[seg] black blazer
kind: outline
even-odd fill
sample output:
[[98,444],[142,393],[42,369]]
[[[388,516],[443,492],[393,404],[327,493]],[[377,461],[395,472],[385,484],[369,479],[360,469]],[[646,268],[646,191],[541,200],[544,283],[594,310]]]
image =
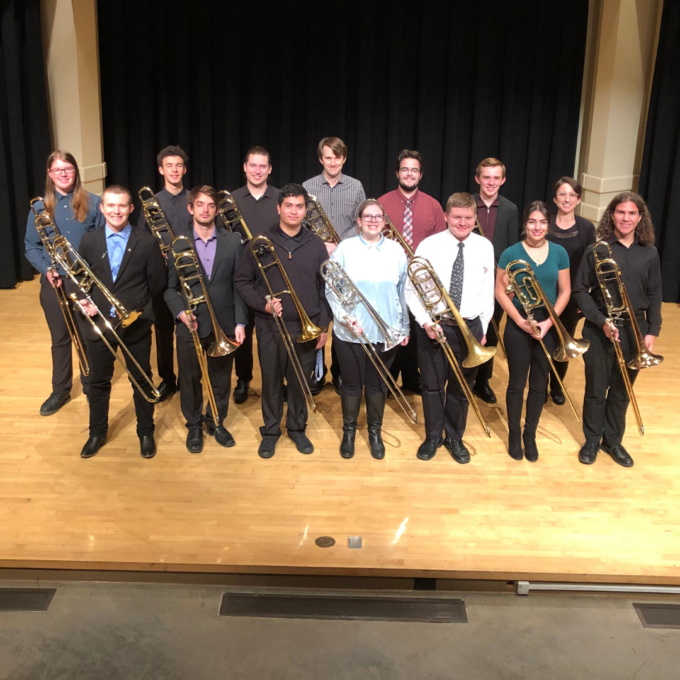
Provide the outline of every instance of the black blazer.
[[[492,244],[494,249],[494,255],[497,262],[500,258],[504,250],[518,242],[520,234],[520,229],[518,209],[516,205],[499,194],[499,200]],[[476,202],[479,200],[479,192],[472,195]]]
[[[133,227],[131,231],[126,250],[115,282],[113,281],[106,242],[105,225],[84,234],[79,247],[79,253],[86,261],[95,275],[102,283],[124,306],[128,311],[142,310],[142,315],[126,329],[119,325],[116,330],[123,341],[134,341],[150,330],[154,320],[152,298],[166,287],[167,273],[164,260],[155,238],[150,234]],[[94,302],[104,315],[108,315],[111,305],[98,287],[94,285],[90,294]],[[90,324],[86,324],[88,336],[91,340],[97,337]],[[84,298],[79,292],[78,297]]]
[[[242,250],[241,240],[238,234],[217,227],[215,234],[217,239],[215,259],[210,278],[208,278],[199,257],[199,264],[219,325],[226,335],[233,336],[236,324],[248,325],[248,311],[245,303],[235,290],[233,285],[235,269]],[[192,337],[189,328],[177,318],[182,311],[186,311],[187,307],[171,253],[168,258],[168,285],[163,297],[175,320],[177,336]],[[206,303],[200,303],[194,313],[197,319],[199,336],[205,339],[213,329]],[[201,295],[200,286],[197,282],[191,285],[194,296]],[[182,233],[195,244],[193,228]]]

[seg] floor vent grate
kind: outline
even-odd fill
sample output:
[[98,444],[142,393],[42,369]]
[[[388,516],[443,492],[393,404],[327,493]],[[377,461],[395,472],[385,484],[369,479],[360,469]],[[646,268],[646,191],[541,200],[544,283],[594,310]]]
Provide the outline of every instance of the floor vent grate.
[[468,623],[465,601],[458,599],[433,597],[379,596],[348,594],[275,593],[231,592],[224,594],[219,612],[220,616],[352,620],[364,620],[445,623]]
[[28,588],[0,588],[0,612],[46,612],[56,592],[56,589]]
[[643,626],[649,628],[667,628],[680,629],[680,605],[676,604],[664,604],[634,603],[633,605]]

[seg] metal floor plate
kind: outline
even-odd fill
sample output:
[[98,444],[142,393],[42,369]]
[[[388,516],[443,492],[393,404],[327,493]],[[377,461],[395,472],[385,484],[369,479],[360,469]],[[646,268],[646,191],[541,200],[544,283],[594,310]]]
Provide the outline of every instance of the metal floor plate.
[[661,628],[680,629],[680,605],[675,604],[632,603],[643,626],[649,628]]
[[32,588],[0,588],[0,612],[46,612],[57,589]]

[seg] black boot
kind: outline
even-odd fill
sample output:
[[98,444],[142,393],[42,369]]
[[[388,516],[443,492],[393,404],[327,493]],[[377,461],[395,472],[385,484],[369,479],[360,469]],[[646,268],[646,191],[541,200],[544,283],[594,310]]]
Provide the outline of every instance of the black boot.
[[524,456],[522,446],[521,431],[511,429],[509,433],[508,451],[510,456],[515,460],[523,460]]
[[380,394],[366,395],[367,421],[370,451],[373,458],[380,460],[384,458],[385,454],[385,448],[381,436],[381,429],[386,399],[386,393],[378,393]]
[[343,418],[343,438],[340,447],[340,454],[343,458],[348,459],[354,457],[354,450],[358,416],[361,404],[361,396],[350,396],[341,392],[340,396]]
[[526,459],[531,462],[535,462],[538,460],[539,454],[536,443],[536,433],[524,429],[523,440]]

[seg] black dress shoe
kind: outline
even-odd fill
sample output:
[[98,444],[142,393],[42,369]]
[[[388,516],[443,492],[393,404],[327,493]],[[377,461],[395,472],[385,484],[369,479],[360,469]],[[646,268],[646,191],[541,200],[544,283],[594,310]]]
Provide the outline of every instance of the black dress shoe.
[[262,439],[258,449],[258,454],[261,458],[266,459],[273,457],[277,441],[276,439],[269,437]]
[[60,394],[52,393],[44,403],[40,406],[40,416],[49,416],[55,414],[63,406],[70,401],[71,398],[70,393]]
[[538,460],[539,454],[536,443],[535,434],[531,434],[525,431],[523,435],[524,451],[525,458],[530,462],[535,462]]
[[470,455],[468,450],[465,446],[462,441],[449,438],[444,438],[444,444],[451,454],[455,461],[462,465],[470,462]]
[[157,389],[160,394],[161,395],[159,399],[156,403],[160,403],[172,395],[176,393],[176,387],[164,382],[161,382]]
[[634,465],[634,461],[623,446],[617,445],[610,446],[603,443],[601,446],[602,450],[610,455],[616,463],[624,467],[631,467]]
[[97,454],[98,450],[107,442],[107,434],[102,435],[91,435],[82,449],[80,454],[81,458],[90,458]]
[[140,453],[143,458],[148,459],[153,458],[156,454],[156,447],[153,435],[143,435],[139,437],[140,441]]
[[245,380],[238,379],[233,395],[234,401],[237,404],[242,404],[248,399],[249,382],[243,381]]
[[557,388],[556,389],[552,389],[550,394],[552,399],[553,403],[560,406],[565,404],[566,400],[565,396],[561,389]]
[[312,378],[310,382],[310,391],[312,396],[316,396],[321,393],[322,390],[325,385],[326,381],[325,375],[320,380],[316,380],[316,378]]
[[497,403],[497,399],[495,394],[487,383],[480,385],[475,385],[473,391],[475,395],[485,402],[491,404]]
[[595,443],[585,443],[580,450],[578,456],[579,461],[584,464],[589,465],[593,464],[596,460],[598,452],[600,446]]
[[217,443],[224,447],[231,447],[235,445],[235,441],[233,437],[229,431],[222,425],[221,425],[216,428],[214,436]]
[[434,457],[438,448],[442,446],[442,439],[426,439],[420,446],[417,453],[417,459],[428,461]]
[[521,436],[519,432],[510,432],[509,436],[508,445],[508,452],[511,458],[519,461],[523,460],[524,456],[524,452],[523,452]]
[[191,428],[187,436],[186,443],[186,447],[189,452],[193,454],[201,453],[203,449],[203,431],[201,426]]
[[289,432],[288,435],[291,440],[295,443],[297,450],[301,453],[306,454],[310,454],[314,451],[314,447],[311,441],[307,437],[304,433],[296,432]]

